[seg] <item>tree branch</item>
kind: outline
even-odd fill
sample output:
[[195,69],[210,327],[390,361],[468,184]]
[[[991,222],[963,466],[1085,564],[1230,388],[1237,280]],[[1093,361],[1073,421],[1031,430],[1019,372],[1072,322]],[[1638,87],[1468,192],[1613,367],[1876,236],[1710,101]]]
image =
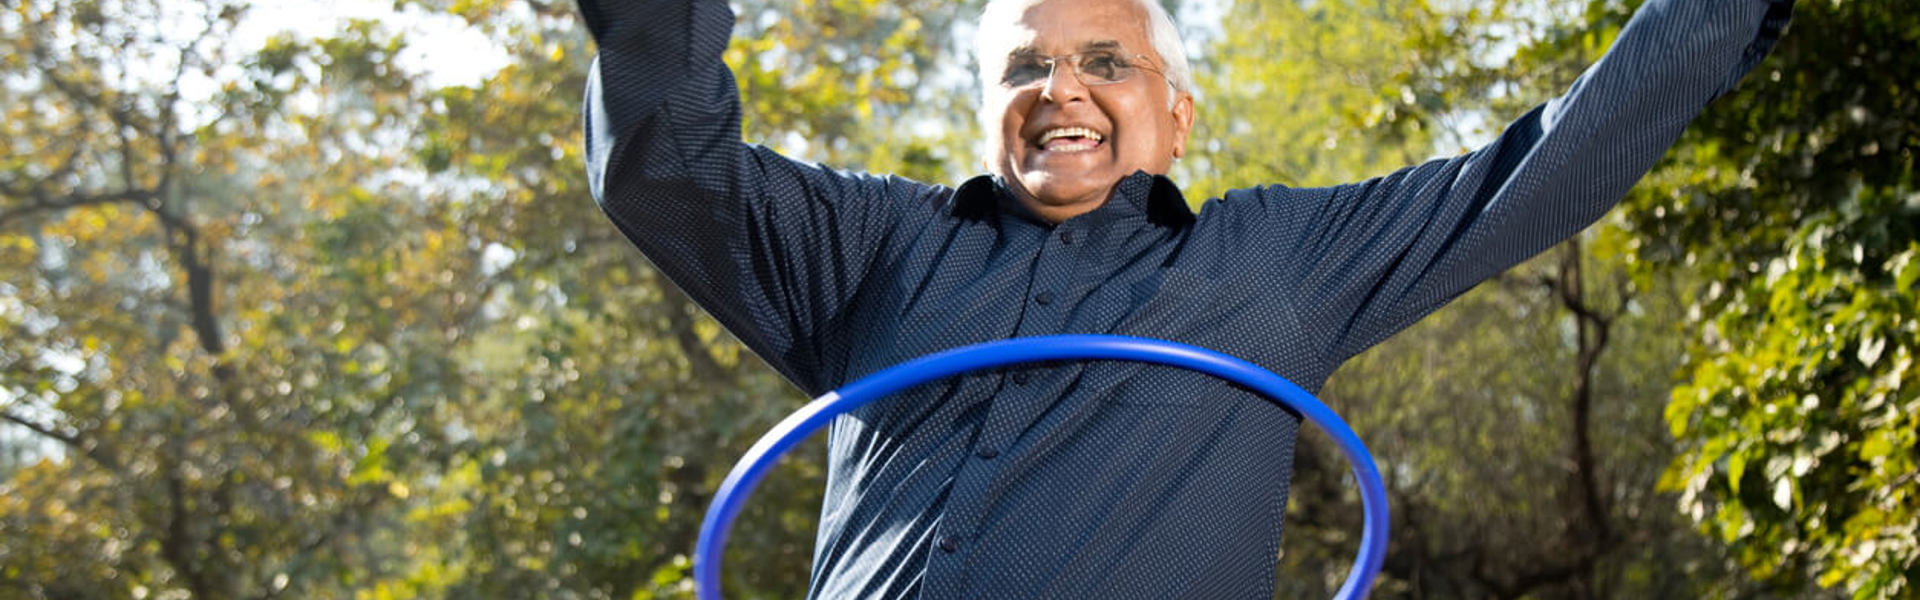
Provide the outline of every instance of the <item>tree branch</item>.
[[187,495],[183,475],[178,471],[181,467],[177,462],[179,453],[177,449],[170,453],[177,455],[165,462],[162,468],[166,470],[164,477],[166,493],[169,499],[168,515],[161,543],[162,556],[181,577],[194,598],[213,598],[215,587],[200,563],[197,549],[198,543],[188,525],[190,515],[187,509]]
[[1583,512],[1601,551],[1614,540],[1609,515],[1598,482],[1598,462],[1594,455],[1591,438],[1591,415],[1594,401],[1593,385],[1599,360],[1610,339],[1611,324],[1616,314],[1602,315],[1587,302],[1584,291],[1583,256],[1578,238],[1566,243],[1561,269],[1559,293],[1562,304],[1575,314],[1578,344],[1574,391],[1573,456]]
[[15,190],[0,189],[0,193],[9,196],[23,195],[33,197],[31,201],[22,206],[0,211],[0,227],[4,227],[15,220],[42,213],[96,205],[123,203],[145,205],[157,197],[153,190],[130,190],[112,193],[95,195],[72,195],[57,199],[49,197],[33,189],[23,194],[17,194]]
[[[1594,571],[1600,559],[1622,543],[1614,530],[1600,478],[1601,464],[1593,448],[1592,431],[1598,363],[1610,343],[1611,326],[1624,309],[1605,311],[1595,306],[1585,292],[1582,248],[1578,237],[1563,244],[1559,262],[1553,273],[1532,277],[1500,276],[1502,283],[1536,286],[1546,291],[1551,301],[1567,309],[1575,317],[1576,341],[1573,386],[1569,399],[1572,405],[1571,444],[1567,451],[1572,466],[1567,487],[1569,527],[1562,533],[1564,550],[1555,553],[1558,559],[1535,562],[1533,568],[1514,574],[1496,574],[1486,567],[1485,557],[1477,557],[1468,575],[1500,598],[1518,598],[1545,586],[1561,584],[1586,585],[1565,591],[1574,597],[1593,596]],[[1627,291],[1624,287],[1619,290],[1623,299]]]
[[697,380],[704,382],[720,381],[729,377],[732,371],[720,365],[713,357],[707,344],[701,340],[694,330],[694,320],[690,313],[692,302],[675,284],[663,282],[659,287],[665,299],[666,311],[668,315],[670,332],[687,360]]
[[0,411],[0,419],[15,424],[47,438],[57,441],[106,468],[113,471],[120,471],[121,467],[117,458],[97,445],[89,443],[77,435],[61,433],[48,426],[42,425],[7,411]]
[[0,411],[0,418],[30,430],[41,435],[63,443],[77,450],[86,451],[85,446],[77,436],[57,432],[52,429],[6,411]]

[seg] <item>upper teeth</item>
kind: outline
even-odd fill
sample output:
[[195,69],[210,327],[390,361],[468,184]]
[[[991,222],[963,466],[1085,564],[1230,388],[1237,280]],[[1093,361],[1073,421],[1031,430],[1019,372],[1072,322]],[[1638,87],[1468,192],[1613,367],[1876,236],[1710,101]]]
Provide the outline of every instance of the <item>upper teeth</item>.
[[1096,142],[1103,141],[1103,136],[1089,129],[1081,127],[1069,127],[1053,129],[1045,132],[1038,143],[1044,144],[1055,139],[1063,137],[1083,137],[1088,138]]

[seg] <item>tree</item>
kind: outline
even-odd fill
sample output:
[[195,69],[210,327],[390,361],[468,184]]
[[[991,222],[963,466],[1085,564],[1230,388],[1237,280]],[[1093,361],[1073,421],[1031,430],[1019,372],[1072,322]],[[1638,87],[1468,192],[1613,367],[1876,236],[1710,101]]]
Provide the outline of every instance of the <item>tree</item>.
[[[10,463],[0,523],[23,544],[0,549],[0,562],[28,597],[104,597],[185,592],[197,597],[388,595],[529,596],[560,590],[587,597],[682,596],[694,526],[732,457],[799,398],[647,267],[590,204],[579,172],[579,94],[589,50],[566,2],[408,2],[408,10],[453,13],[494,36],[517,60],[480,87],[429,89],[397,62],[406,40],[364,21],[322,40],[277,37],[261,49],[222,45],[246,8],[230,1],[189,4],[131,1],[8,4],[9,115],[0,222],[5,372],[0,407],[12,428],[65,449]],[[867,135],[862,128],[943,95],[915,89],[958,46],[945,42],[946,22],[894,4],[805,5],[748,4],[745,15],[804,13],[803,21],[754,20],[733,51],[749,95],[748,138],[796,145],[795,152],[938,178],[942,139]],[[736,539],[737,588],[784,598],[804,588],[820,479],[817,457],[773,478]],[[203,16],[206,30],[187,39],[158,34],[143,24],[177,22]]]
[[[579,94],[591,49],[566,0],[408,0],[395,10],[463,18],[514,58],[479,85],[434,88],[401,65],[408,41],[380,23],[354,22],[318,40],[280,36],[255,49],[227,41],[247,9],[234,0],[20,0],[0,3],[5,154],[0,160],[0,597],[690,597],[688,556],[704,506],[735,456],[802,399],[641,260],[587,198],[580,165]],[[1900,78],[1917,27],[1888,0],[1804,6],[1797,32],[1757,76],[1710,112],[1610,223],[1479,290],[1340,372],[1323,391],[1382,455],[1400,515],[1381,597],[1644,597],[1797,594],[1816,579],[1887,598],[1909,593],[1912,572],[1914,277],[1913,82]],[[1453,151],[1562,87],[1604,48],[1633,6],[1597,0],[1569,21],[1521,0],[1482,5],[1243,0],[1194,64],[1203,89],[1193,152],[1176,173],[1196,202],[1231,185],[1342,183]],[[966,24],[979,2],[746,0],[729,56],[744,95],[744,137],[810,161],[950,183],[977,169]],[[763,485],[730,548],[728,591],[744,597],[794,597],[805,591],[825,453],[817,440]],[[1280,596],[1325,594],[1345,571],[1357,527],[1344,467],[1304,439],[1279,580]],[[1729,571],[1724,544],[1770,588]],[[1663,436],[1662,419],[1676,426],[1685,454]],[[1656,400],[1684,382],[1663,419]],[[1676,525],[1702,518],[1711,538]]]
[[1920,58],[1897,49],[1920,43],[1920,21],[1905,3],[1881,0],[1798,5],[1792,31],[1752,81],[1710,111],[1689,133],[1649,186],[1631,200],[1643,269],[1696,269],[1706,282],[1690,292],[1687,384],[1674,390],[1667,418],[1688,451],[1676,460],[1665,482],[1683,493],[1682,508],[1723,541],[1756,576],[1787,585],[1806,580],[1847,589],[1857,598],[1893,598],[1914,595],[1920,573],[1920,392],[1915,357],[1920,351],[1920,194],[1915,185],[1915,156],[1920,153]]
[[[1914,316],[1912,261],[1917,211],[1912,192],[1916,97],[1911,56],[1885,50],[1913,44],[1917,31],[1910,13],[1884,1],[1798,4],[1792,29],[1758,71],[1708,108],[1664,161],[1625,202],[1627,265],[1640,281],[1679,272],[1685,319],[1668,334],[1690,341],[1666,419],[1683,449],[1662,479],[1662,489],[1680,492],[1679,507],[1707,532],[1730,545],[1731,556],[1778,592],[1841,584],[1859,598],[1909,595],[1914,571],[1915,443],[1910,415]],[[1594,1],[1571,25],[1549,25],[1517,54],[1512,73],[1495,79],[1526,90],[1549,84],[1624,24],[1640,2]]]
[[[25,543],[0,546],[0,561],[18,593],[28,597],[115,597],[184,592],[200,599],[316,594],[380,573],[397,549],[377,543],[424,461],[420,454],[385,451],[396,438],[437,438],[442,423],[406,409],[459,387],[452,370],[415,350],[440,343],[440,333],[394,327],[414,313],[463,313],[469,305],[428,290],[388,295],[366,283],[411,278],[465,253],[413,225],[445,216],[433,207],[376,208],[369,188],[394,161],[366,150],[401,118],[413,83],[393,62],[399,44],[365,22],[315,45],[279,40],[251,54],[222,45],[246,10],[234,2],[8,2],[5,59],[8,156],[0,165],[0,297],[8,308],[0,318],[0,418],[60,447],[8,478],[0,525]],[[391,259],[403,252],[419,259],[403,266]]]
[[[578,99],[590,50],[568,7],[518,2],[416,2],[417,6],[456,13],[514,50],[516,62],[479,87],[436,91],[426,121],[422,163],[440,176],[487,183],[462,220],[514,256],[510,281],[497,294],[499,312],[523,325],[478,335],[464,356],[501,379],[469,404],[464,422],[487,424],[453,462],[464,482],[419,526],[456,540],[422,562],[395,593],[525,597],[559,589],[591,597],[689,597],[689,559],[702,513],[734,456],[801,400],[792,388],[724,333],[642,260],[589,201],[578,169]],[[943,180],[945,139],[889,134],[906,113],[955,101],[945,91],[921,87],[956,47],[943,37],[951,13],[907,3],[752,2],[737,6],[743,21],[728,53],[743,93],[745,140],[775,145],[799,158]],[[736,529],[726,572],[733,593],[790,598],[804,593],[823,481],[823,448],[817,441],[766,482]]]
[[[1653,490],[1675,447],[1665,438],[1659,400],[1677,380],[1666,376],[1682,350],[1670,331],[1683,314],[1675,287],[1689,280],[1684,274],[1630,274],[1623,221],[1617,218],[1486,285],[1349,364],[1329,381],[1322,394],[1374,447],[1390,481],[1396,519],[1385,577],[1375,595],[1414,597],[1688,597],[1748,594],[1752,584],[1727,569],[1714,542],[1687,530],[1671,496]],[[1548,12],[1518,1],[1445,9],[1420,3],[1247,1],[1231,5],[1234,25],[1205,53],[1200,155],[1188,165],[1207,188],[1265,182],[1323,186],[1385,173],[1435,154],[1450,154],[1491,133],[1475,123],[1500,124],[1561,91],[1609,45],[1618,25],[1537,19]],[[1359,525],[1345,466],[1308,435],[1300,447],[1277,597],[1329,595],[1348,567]],[[1577,42],[1547,49],[1535,40],[1570,40]],[[1519,48],[1511,59],[1498,48]]]

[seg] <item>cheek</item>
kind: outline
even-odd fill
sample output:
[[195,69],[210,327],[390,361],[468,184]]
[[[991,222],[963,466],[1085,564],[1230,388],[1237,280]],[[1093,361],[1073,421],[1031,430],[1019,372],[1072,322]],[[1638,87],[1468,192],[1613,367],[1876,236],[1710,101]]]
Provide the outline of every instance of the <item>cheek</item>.
[[983,135],[989,136],[989,147],[996,153],[1015,151],[1021,147],[1019,133],[1024,124],[1024,116],[1017,98],[1002,98],[997,100],[989,99],[982,115],[981,122]]
[[1120,151],[1131,153],[1147,152],[1161,143],[1166,134],[1165,122],[1168,118],[1161,101],[1145,95],[1137,95],[1113,103],[1109,108],[1109,114],[1116,123],[1124,124],[1123,132],[1126,142]]

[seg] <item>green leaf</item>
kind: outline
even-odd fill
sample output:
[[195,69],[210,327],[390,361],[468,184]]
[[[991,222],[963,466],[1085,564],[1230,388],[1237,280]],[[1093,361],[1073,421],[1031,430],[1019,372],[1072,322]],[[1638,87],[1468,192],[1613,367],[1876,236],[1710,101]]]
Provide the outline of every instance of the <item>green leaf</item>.
[[1870,437],[1861,444],[1859,454],[1861,458],[1870,461],[1875,461],[1892,454],[1894,446],[1889,436],[1876,434]]
[[1736,450],[1728,455],[1728,481],[1731,491],[1737,495],[1740,490],[1741,482],[1744,477],[1747,460],[1747,452]]

